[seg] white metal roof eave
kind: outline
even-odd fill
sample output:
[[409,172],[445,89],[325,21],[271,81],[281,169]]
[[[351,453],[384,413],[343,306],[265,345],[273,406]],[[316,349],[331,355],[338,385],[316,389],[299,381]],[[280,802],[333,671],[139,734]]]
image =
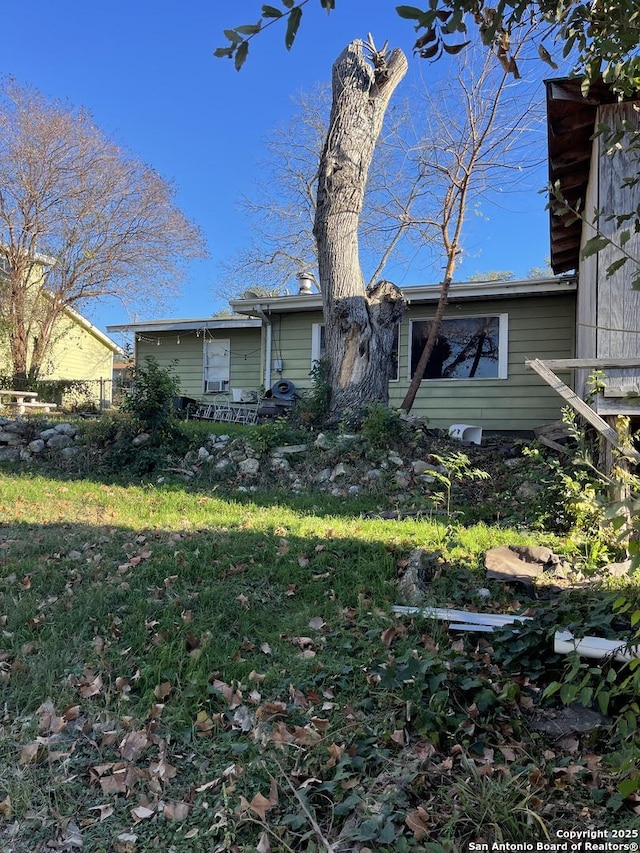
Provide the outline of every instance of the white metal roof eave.
[[[450,289],[449,302],[485,299],[499,299],[537,296],[542,295],[557,295],[576,292],[577,286],[576,276],[571,276],[502,281],[453,283]],[[231,300],[230,305],[234,311],[251,316],[259,312],[270,313],[290,313],[322,309],[322,294],[298,295]],[[414,286],[403,288],[403,294],[408,305],[435,303],[440,297],[440,284]]]
[[173,319],[141,322],[107,326],[107,332],[131,332],[135,333],[154,332],[168,332],[200,330],[260,328],[262,321],[255,319],[244,318],[240,319],[215,320],[207,319]]

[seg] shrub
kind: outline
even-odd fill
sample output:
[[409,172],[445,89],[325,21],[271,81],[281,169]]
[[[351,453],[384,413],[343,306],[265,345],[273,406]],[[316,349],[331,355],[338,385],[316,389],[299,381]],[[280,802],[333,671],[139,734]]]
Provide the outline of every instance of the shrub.
[[292,422],[311,429],[322,429],[327,423],[331,393],[331,387],[328,380],[328,370],[326,360],[321,358],[313,367],[311,371],[312,381],[312,387],[310,391],[305,391],[297,402],[292,412]]
[[155,441],[171,435],[175,430],[177,419],[174,400],[179,394],[179,381],[170,368],[162,368],[154,357],[148,357],[143,365],[136,365],[133,369],[132,387],[129,395],[124,398],[121,406],[122,410],[132,416],[139,427],[144,431],[150,433]]
[[404,445],[410,440],[410,428],[399,412],[379,402],[375,402],[364,407],[360,415],[361,419],[360,430],[362,437],[372,450],[377,451],[383,450],[391,446]]

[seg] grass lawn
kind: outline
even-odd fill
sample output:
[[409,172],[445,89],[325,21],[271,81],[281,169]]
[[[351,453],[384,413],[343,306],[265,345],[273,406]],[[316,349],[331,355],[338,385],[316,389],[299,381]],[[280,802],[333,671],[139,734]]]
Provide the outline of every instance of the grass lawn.
[[[449,633],[440,622],[391,615],[398,575],[414,548],[434,555],[433,604],[509,611],[540,606],[547,628],[562,614],[587,613],[612,594],[587,590],[555,613],[483,578],[484,550],[499,544],[558,544],[539,532],[423,519],[381,520],[364,518],[359,504],[322,495],[230,494],[171,483],[128,486],[5,470],[0,481],[0,851],[230,851],[467,851],[470,843],[561,841],[563,832],[581,829],[631,831],[639,822],[637,794],[617,786],[628,775],[634,740],[603,728],[553,739],[530,725],[545,685],[562,677],[564,663],[549,648],[543,626],[520,658],[492,635]],[[615,670],[575,661],[584,689]],[[489,585],[493,597],[480,599],[476,589]]]

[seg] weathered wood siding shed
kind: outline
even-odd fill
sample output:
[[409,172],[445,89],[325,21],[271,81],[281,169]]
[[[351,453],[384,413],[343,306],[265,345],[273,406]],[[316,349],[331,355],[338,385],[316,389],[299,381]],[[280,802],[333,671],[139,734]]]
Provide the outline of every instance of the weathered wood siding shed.
[[[634,233],[633,221],[619,221],[616,217],[637,210],[640,202],[640,186],[625,185],[625,178],[637,178],[637,155],[625,149],[631,134],[621,137],[618,145],[610,146],[605,135],[596,131],[602,127],[640,130],[640,98],[618,102],[614,94],[602,84],[592,86],[586,98],[581,92],[579,80],[562,79],[547,81],[547,101],[549,148],[549,171],[551,183],[558,185],[569,207],[584,212],[584,221],[566,213],[562,215],[551,214],[551,262],[555,273],[578,270],[576,333],[576,357],[586,359],[640,358],[640,293],[631,288],[632,260],[609,274],[608,269],[622,256],[616,246],[622,245],[631,258],[640,258],[640,234]],[[606,369],[607,392],[593,406],[603,414],[640,414],[640,406],[624,396],[640,386],[640,369]],[[581,257],[588,240],[601,234],[613,241],[596,253]],[[589,369],[577,371],[575,389],[584,397]]]

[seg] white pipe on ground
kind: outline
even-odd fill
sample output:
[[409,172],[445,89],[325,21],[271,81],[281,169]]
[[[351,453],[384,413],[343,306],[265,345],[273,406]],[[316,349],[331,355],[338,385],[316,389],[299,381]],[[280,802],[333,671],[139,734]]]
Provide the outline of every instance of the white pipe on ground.
[[441,608],[406,606],[396,605],[391,608],[394,613],[405,615],[420,615],[426,618],[432,618],[444,621],[469,623],[479,625],[502,626],[513,622],[526,620],[530,617],[507,614],[479,613]]
[[575,639],[569,631],[557,631],[554,638],[554,652],[561,654],[568,654],[572,652],[576,652],[583,657],[600,660],[612,656],[618,661],[627,662],[640,657],[640,645],[630,646],[626,640],[612,640],[590,636]]
[[[394,613],[401,615],[416,615],[448,622],[451,630],[464,630],[476,632],[491,632],[496,628],[511,624],[517,621],[525,621],[531,618],[509,614],[478,613],[452,609],[395,605],[391,608]],[[628,640],[613,640],[589,636],[577,639],[568,631],[557,631],[554,636],[554,651],[559,654],[568,654],[575,651],[583,657],[600,660],[612,656],[618,661],[625,662],[640,658],[640,645],[629,646]]]

